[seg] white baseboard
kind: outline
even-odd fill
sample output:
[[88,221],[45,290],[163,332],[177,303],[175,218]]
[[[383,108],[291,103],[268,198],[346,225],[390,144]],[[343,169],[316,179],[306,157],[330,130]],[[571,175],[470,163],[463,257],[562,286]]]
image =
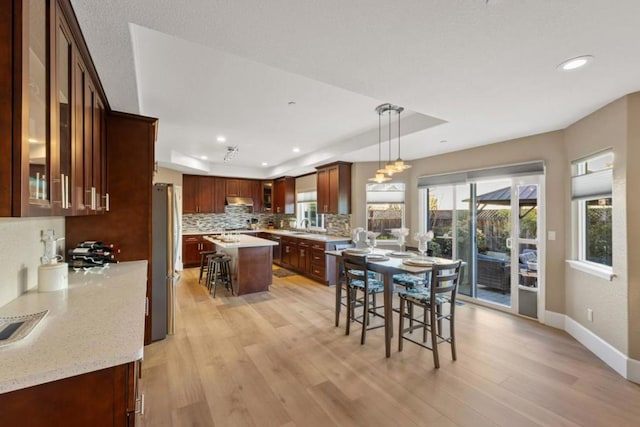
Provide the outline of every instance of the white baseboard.
[[565,331],[592,352],[623,377],[633,382],[640,383],[640,362],[628,357],[588,329],[568,316],[558,313],[547,311],[545,313],[545,324]]
[[629,358],[628,360],[627,367],[628,365],[627,372],[627,379],[636,383],[640,384],[640,361],[633,359]]
[[566,316],[562,314],[554,312],[546,311],[545,313],[544,324],[553,327],[557,329],[565,330],[565,320]]

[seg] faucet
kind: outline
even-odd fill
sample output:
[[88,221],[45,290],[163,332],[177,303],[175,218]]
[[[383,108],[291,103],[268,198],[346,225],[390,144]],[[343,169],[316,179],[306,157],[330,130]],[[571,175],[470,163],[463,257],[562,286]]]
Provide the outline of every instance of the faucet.
[[304,230],[308,230],[309,228],[310,223],[309,219],[305,218],[300,221],[300,227],[306,229]]

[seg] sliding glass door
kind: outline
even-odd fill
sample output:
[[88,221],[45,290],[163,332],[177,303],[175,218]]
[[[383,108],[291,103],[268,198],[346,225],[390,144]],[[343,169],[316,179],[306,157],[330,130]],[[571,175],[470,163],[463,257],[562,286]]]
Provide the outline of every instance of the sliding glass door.
[[494,179],[455,185],[438,185],[426,189],[428,199],[426,221],[426,228],[434,231],[435,237],[431,247],[434,251],[434,255],[452,259],[462,259],[466,264],[464,280],[460,284],[459,293],[464,297],[509,311],[537,318],[537,297],[539,268],[538,259],[539,202],[540,186],[538,176]]

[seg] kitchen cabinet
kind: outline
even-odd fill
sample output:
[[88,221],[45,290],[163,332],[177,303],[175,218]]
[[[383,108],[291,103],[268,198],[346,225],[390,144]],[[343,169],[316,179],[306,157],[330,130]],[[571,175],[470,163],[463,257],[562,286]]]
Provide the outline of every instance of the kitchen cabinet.
[[[331,284],[335,276],[335,266],[327,264],[325,251],[336,249],[335,248],[336,243],[346,243],[350,239],[338,240],[333,240],[330,242],[319,241],[292,236],[281,236],[280,241],[281,245],[280,262],[278,263],[274,255],[274,262],[283,267],[289,269],[316,281],[326,284]],[[274,234],[273,236],[280,237]]]
[[136,413],[142,410],[143,396],[139,395],[138,380],[141,361],[136,361],[125,364],[14,391],[0,395],[0,426],[39,426],[62,425],[70,427],[79,426],[117,426],[128,427],[135,426]]
[[225,213],[226,197],[226,179],[218,177],[213,177],[213,213]]
[[274,180],[273,187],[273,205],[272,212],[280,214],[295,214],[295,178],[291,177],[283,177]]
[[183,175],[183,213],[187,214],[202,213],[213,213],[217,211],[214,205],[215,195],[215,177],[192,175]]
[[318,213],[337,214],[351,214],[351,163],[341,162],[334,163],[317,168],[317,203]]
[[196,267],[200,265],[201,257],[200,252],[205,251],[214,250],[216,245],[202,238],[205,235],[187,235],[183,236],[182,245],[182,259],[184,267]]
[[[326,256],[325,251],[330,249],[327,248],[327,244],[323,243],[313,242],[310,249],[310,256],[309,265],[307,270],[308,274],[311,278],[324,283],[327,279],[326,272]],[[334,248],[335,244],[331,247]]]
[[2,34],[0,41],[0,93],[4,101],[1,113],[0,149],[5,153],[13,153],[0,160],[0,216],[64,216],[103,213],[107,208],[106,161],[102,156],[105,152],[104,111],[108,110],[108,104],[78,25],[69,0],[3,1],[0,7]]
[[261,181],[257,180],[251,180],[251,197],[253,201],[253,213],[261,213],[265,212],[264,208],[263,197],[263,186]]
[[311,250],[312,242],[305,240],[299,240],[298,245],[298,260],[297,269],[305,274],[310,273],[311,263]]
[[[118,256],[118,261],[149,260],[148,271],[152,271],[152,263],[151,232],[152,228],[151,215],[154,162],[154,149],[157,125],[157,119],[123,113],[107,112],[106,122],[108,170],[107,170],[109,193],[113,195],[110,202],[110,210],[107,215],[69,216],[65,217],[65,243],[67,247],[74,247],[83,240],[93,240],[113,243],[121,250]],[[145,343],[149,344],[151,340],[150,321],[153,313],[145,318]],[[151,278],[148,274],[147,297],[151,300]]]
[[291,237],[282,237],[280,241],[282,246],[281,251],[281,266],[295,270],[299,270],[299,250],[298,243],[299,239]]
[[274,263],[278,265],[282,265],[281,256],[281,236],[275,234],[264,232],[258,232],[257,237],[272,241],[278,244],[273,246],[272,247],[272,259]]
[[253,193],[252,186],[253,181],[245,179],[226,179],[226,196],[233,197],[252,197]]
[[268,213],[272,213],[273,181],[262,181],[260,184],[260,189],[261,189],[259,197],[261,197],[262,203],[262,208],[261,212]]

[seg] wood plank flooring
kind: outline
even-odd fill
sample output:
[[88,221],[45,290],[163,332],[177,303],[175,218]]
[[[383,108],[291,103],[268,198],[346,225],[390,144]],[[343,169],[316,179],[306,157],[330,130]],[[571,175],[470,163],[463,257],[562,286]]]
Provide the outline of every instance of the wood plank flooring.
[[442,345],[440,370],[433,369],[432,353],[406,341],[401,354],[394,338],[392,358],[384,358],[383,329],[369,331],[365,347],[359,344],[359,327],[354,327],[350,336],[344,336],[343,318],[339,328],[333,327],[334,290],[299,276],[275,278],[269,292],[231,298],[222,290],[214,300],[197,281],[197,269],[185,270],[178,287],[177,331],[175,335],[146,347],[142,373],[141,392],[145,394],[145,414],[137,419],[140,426],[441,426],[640,426],[640,386],[625,380],[564,332],[543,326],[536,322],[469,304],[457,308],[458,360],[452,363],[448,346]]

